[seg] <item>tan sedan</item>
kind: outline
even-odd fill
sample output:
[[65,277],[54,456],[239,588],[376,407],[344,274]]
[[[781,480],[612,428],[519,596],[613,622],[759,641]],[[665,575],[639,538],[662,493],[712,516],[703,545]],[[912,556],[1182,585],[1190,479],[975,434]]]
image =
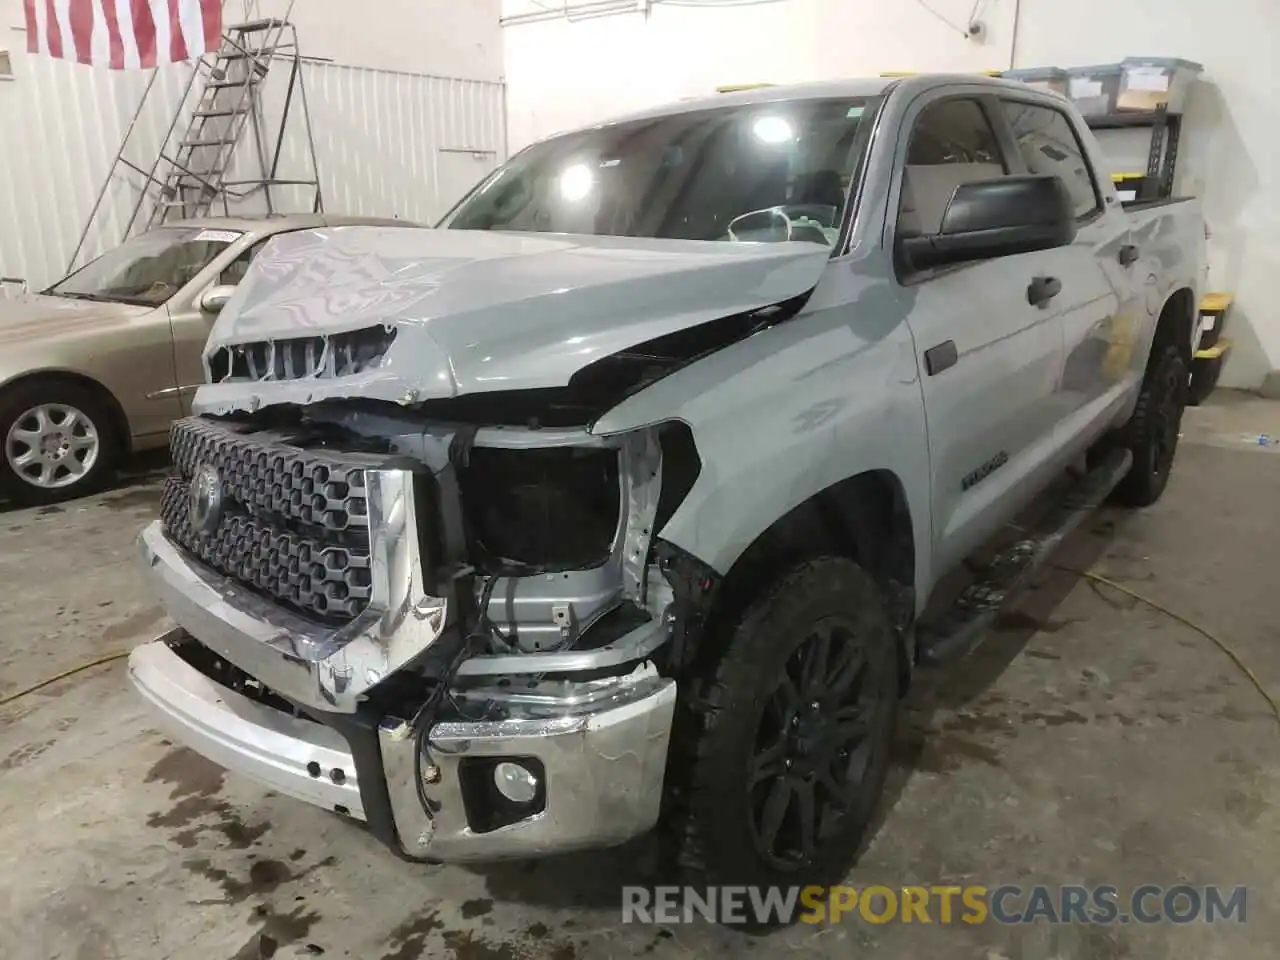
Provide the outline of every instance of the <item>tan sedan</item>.
[[263,245],[278,232],[354,224],[412,225],[402,221],[322,215],[289,215],[246,219],[212,218],[168,224],[128,240],[40,293],[0,301],[0,437],[5,445],[0,463],[0,494],[20,504],[43,504],[79,496],[102,486],[125,454],[165,445],[171,421],[187,414],[193,393],[204,379],[202,351],[216,314]]

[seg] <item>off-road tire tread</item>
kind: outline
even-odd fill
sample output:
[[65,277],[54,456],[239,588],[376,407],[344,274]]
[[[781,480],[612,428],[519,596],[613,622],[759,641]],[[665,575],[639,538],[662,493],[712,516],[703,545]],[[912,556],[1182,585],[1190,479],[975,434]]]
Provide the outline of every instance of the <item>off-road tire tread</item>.
[[1182,371],[1177,381],[1183,385],[1182,406],[1185,410],[1187,384],[1189,373],[1184,356],[1175,343],[1167,342],[1156,346],[1156,353],[1148,367],[1133,414],[1123,431],[1124,442],[1133,452],[1134,466],[1114,490],[1113,499],[1120,505],[1136,508],[1151,506],[1161,497],[1167,484],[1167,475],[1160,481],[1142,466],[1147,462],[1147,446],[1152,443],[1150,420],[1157,400],[1152,391],[1152,384],[1160,381],[1162,373],[1169,364],[1176,364]]
[[[674,862],[684,882],[691,885],[835,883],[845,874],[862,840],[866,824],[861,824],[856,834],[828,845],[820,862],[804,874],[776,873],[760,862],[747,850],[744,863],[730,865],[716,858],[708,827],[715,824],[717,807],[724,803],[718,790],[726,779],[717,773],[718,765],[729,757],[718,739],[719,724],[734,721],[730,711],[744,691],[755,692],[761,665],[768,662],[767,645],[787,620],[839,598],[842,603],[841,614],[853,618],[868,639],[878,634],[880,643],[890,645],[889,653],[896,658],[896,642],[879,588],[868,574],[853,561],[838,557],[824,557],[802,562],[782,576],[744,611],[736,625],[732,625],[721,655],[695,665],[694,675],[683,680],[671,741],[662,836],[668,859]],[[883,788],[883,770],[874,789],[878,795]]]

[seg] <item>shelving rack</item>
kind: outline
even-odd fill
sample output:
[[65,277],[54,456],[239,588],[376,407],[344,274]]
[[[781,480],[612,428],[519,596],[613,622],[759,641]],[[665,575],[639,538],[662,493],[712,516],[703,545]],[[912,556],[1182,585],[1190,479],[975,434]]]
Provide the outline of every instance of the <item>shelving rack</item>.
[[[1178,153],[1182,131],[1182,114],[1171,112],[1162,106],[1152,111],[1114,113],[1084,117],[1092,131],[1151,128],[1146,170],[1139,173],[1118,173],[1111,175],[1122,202],[1147,202],[1173,198]],[[1203,402],[1215,387],[1233,342],[1222,334],[1234,298],[1230,293],[1207,292],[1202,295],[1197,318],[1199,338],[1193,357],[1188,399],[1193,406]]]
[[[1113,177],[1122,193],[1121,199],[1141,202],[1172,197],[1182,126],[1182,114],[1170,112],[1162,106],[1153,111],[1121,112],[1084,117],[1087,124],[1092,131],[1151,128],[1146,170],[1140,174],[1126,173],[1118,174]],[[1133,180],[1133,197],[1124,196]]]

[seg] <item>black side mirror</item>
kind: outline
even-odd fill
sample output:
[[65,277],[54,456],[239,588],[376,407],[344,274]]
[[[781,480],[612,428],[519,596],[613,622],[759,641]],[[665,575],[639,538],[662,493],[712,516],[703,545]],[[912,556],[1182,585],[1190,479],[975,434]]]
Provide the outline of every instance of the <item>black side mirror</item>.
[[1054,248],[1070,244],[1076,236],[1076,224],[1072,199],[1064,181],[1056,175],[1012,176],[963,184],[957,187],[948,204],[938,234],[903,238],[899,242],[899,255],[912,269],[922,269]]

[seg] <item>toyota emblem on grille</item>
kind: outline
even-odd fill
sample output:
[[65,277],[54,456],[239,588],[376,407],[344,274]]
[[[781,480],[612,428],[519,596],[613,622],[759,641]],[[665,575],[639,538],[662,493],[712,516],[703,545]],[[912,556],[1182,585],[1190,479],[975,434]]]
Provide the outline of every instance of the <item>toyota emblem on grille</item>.
[[212,466],[202,465],[196,472],[191,485],[189,509],[192,526],[198,535],[209,536],[217,529],[222,517],[222,488],[218,473]]

